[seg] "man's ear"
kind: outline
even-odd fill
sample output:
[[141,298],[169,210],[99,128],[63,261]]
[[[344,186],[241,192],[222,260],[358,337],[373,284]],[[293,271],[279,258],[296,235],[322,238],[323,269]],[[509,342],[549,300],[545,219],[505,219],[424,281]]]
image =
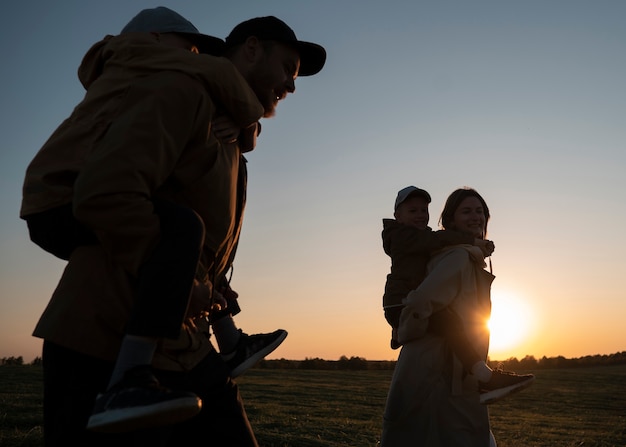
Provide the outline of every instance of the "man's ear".
[[253,62],[257,60],[262,53],[262,46],[260,40],[255,36],[249,36],[246,40],[243,45],[244,51],[246,58],[249,62]]
[[190,49],[191,52],[197,54],[199,54],[199,51],[197,46],[196,45],[192,45]]

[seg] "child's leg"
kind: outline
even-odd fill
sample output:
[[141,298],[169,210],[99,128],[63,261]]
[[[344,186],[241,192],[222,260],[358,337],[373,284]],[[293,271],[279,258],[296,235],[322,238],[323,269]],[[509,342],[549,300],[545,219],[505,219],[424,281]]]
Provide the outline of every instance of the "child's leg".
[[131,314],[127,332],[130,334],[174,339],[178,337],[185,317],[204,238],[204,224],[198,215],[191,209],[163,201],[155,201],[155,210],[159,217],[161,229],[160,240],[150,257],[139,269],[137,287],[137,300]]
[[449,308],[434,313],[430,316],[428,331],[445,338],[453,353],[458,357],[466,371],[475,376],[479,383],[480,402],[486,404],[494,402],[512,393],[527,388],[533,381],[535,377],[531,374],[519,375],[512,372],[491,369],[480,357],[471,343],[464,328],[463,322],[455,311]]
[[138,274],[137,289],[137,298],[128,323],[126,332],[110,382],[110,386],[118,382],[127,370],[139,365],[149,365],[160,338],[178,338],[186,312],[204,236],[204,226],[198,215],[190,209],[164,201],[155,201],[155,211],[159,216],[161,228],[161,238],[149,259],[143,264]]
[[198,215],[190,209],[158,200],[154,205],[160,220],[160,240],[149,258],[140,268],[137,279],[136,298],[106,393],[98,397],[87,426],[89,430],[117,432],[140,429],[185,420],[197,414],[201,408],[201,400],[190,392],[172,390],[162,387],[152,373],[151,364],[159,339],[178,337],[186,314],[204,236],[204,226]]
[[432,314],[429,320],[428,331],[445,338],[448,342],[452,351],[459,359],[466,371],[476,376],[479,381],[486,382],[490,380],[491,376],[491,370],[478,354],[468,338],[464,328],[463,323],[458,314],[448,307],[438,312]]

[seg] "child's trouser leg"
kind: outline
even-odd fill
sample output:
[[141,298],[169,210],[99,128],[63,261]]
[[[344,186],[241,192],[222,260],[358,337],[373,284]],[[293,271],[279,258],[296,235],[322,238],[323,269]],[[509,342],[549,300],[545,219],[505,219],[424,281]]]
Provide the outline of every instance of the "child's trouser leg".
[[443,337],[449,344],[452,351],[461,362],[466,371],[471,372],[474,365],[478,362],[483,361],[468,338],[464,328],[463,322],[455,311],[449,308],[446,308],[438,312],[432,314],[429,320],[428,331],[436,335]]
[[199,216],[191,209],[164,201],[154,201],[155,210],[159,217],[161,229],[159,242],[149,258],[140,268],[137,283],[137,298],[127,328],[127,333],[141,336],[175,338],[179,335],[182,323],[184,320],[204,238],[204,225]]

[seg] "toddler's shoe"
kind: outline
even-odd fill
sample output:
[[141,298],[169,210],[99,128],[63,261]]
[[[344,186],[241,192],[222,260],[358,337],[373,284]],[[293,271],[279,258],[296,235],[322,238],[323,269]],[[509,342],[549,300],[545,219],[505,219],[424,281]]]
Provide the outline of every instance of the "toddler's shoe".
[[173,424],[191,418],[201,411],[202,403],[201,399],[193,393],[173,390],[161,386],[148,365],[133,368],[125,373],[123,379],[104,393],[97,396],[93,411],[88,421],[87,429],[102,432],[119,433],[157,426]]
[[517,392],[531,385],[536,377],[532,374],[519,375],[513,372],[509,372],[498,369],[492,370],[492,378],[487,382],[479,382],[480,403],[485,404],[490,404],[507,396],[512,393]]
[[230,370],[230,374],[232,378],[236,378],[253,366],[278,347],[284,341],[288,334],[286,330],[279,329],[271,333],[249,335],[240,331],[240,339],[234,351],[226,354],[222,354]]

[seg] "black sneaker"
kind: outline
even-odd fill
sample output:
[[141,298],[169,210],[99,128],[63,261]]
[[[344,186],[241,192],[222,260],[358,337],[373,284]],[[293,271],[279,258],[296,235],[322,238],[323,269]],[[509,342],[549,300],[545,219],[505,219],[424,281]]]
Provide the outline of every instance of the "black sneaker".
[[234,356],[228,360],[226,362],[230,370],[230,375],[233,379],[237,377],[253,366],[278,347],[284,340],[288,334],[286,330],[280,329],[270,333],[249,335],[240,331],[241,334],[240,339],[234,352]]
[[521,390],[530,386],[536,377],[532,374],[519,375],[513,372],[509,372],[498,369],[492,370],[492,379],[488,382],[479,382],[480,402],[483,404],[489,404],[501,399],[510,394]]
[[103,394],[97,396],[93,411],[86,429],[103,432],[118,433],[163,425],[173,424],[191,418],[201,410],[202,402],[194,393],[171,390],[160,385],[149,366],[138,366],[126,372],[123,379]]

